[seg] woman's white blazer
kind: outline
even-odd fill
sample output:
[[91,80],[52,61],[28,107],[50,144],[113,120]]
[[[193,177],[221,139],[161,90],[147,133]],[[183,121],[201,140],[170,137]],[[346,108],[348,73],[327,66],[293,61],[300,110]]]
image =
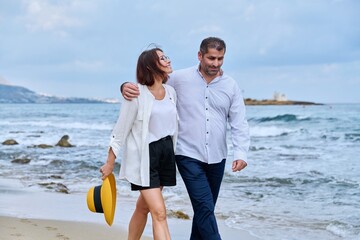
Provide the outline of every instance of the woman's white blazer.
[[[148,89],[147,86],[138,84],[140,95],[131,101],[125,100],[122,104],[118,120],[112,132],[109,147],[111,147],[117,159],[121,153],[120,179],[125,179],[134,184],[146,187],[150,185],[149,164],[149,122],[153,103],[155,98]],[[169,96],[172,103],[176,105],[176,92],[171,86],[163,84],[163,85]],[[175,152],[178,130],[178,126],[173,137],[172,138]]]

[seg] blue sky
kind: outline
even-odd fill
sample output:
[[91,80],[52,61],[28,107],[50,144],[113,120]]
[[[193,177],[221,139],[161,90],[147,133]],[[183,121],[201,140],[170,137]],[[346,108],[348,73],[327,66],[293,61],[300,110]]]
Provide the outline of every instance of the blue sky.
[[288,99],[328,103],[343,102],[360,102],[360,0],[226,0],[222,1],[202,0],[193,1],[147,0],[124,1],[118,0],[0,0],[0,83],[8,82],[14,85],[24,86],[37,92],[60,96],[108,98],[119,97],[119,85],[125,81],[135,81],[135,68],[138,55],[151,43],[159,44],[171,58],[174,70],[198,64],[197,52],[202,39],[209,36],[217,36],[222,38],[228,43],[223,70],[237,80],[243,90],[244,98],[271,99],[275,91],[286,94]]

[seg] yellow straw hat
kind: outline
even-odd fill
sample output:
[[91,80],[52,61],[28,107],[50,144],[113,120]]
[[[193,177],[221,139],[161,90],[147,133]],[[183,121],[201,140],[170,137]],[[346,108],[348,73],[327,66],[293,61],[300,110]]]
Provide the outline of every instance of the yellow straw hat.
[[110,227],[112,225],[114,217],[116,204],[116,184],[114,175],[112,173],[103,181],[102,185],[97,186],[90,188],[87,194],[87,204],[90,211],[100,213],[104,213],[104,216],[107,223]]

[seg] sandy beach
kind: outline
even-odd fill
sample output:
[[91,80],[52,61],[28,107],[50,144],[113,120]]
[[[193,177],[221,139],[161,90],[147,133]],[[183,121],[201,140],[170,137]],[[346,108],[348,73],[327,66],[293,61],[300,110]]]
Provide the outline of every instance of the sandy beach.
[[[37,189],[27,188],[15,180],[0,180],[0,240],[79,240],[86,239],[90,240],[111,239],[127,239],[127,225],[131,216],[134,207],[134,203],[125,197],[118,197],[115,215],[114,224],[110,227],[106,224],[102,214],[90,212],[87,208],[85,197],[85,193],[71,194],[63,194],[51,192],[42,192]],[[172,239],[179,240],[183,240],[188,239],[191,227],[191,221],[173,218],[169,218],[168,221]],[[250,240],[255,240],[259,238],[254,237],[248,232],[227,227],[223,220],[219,220],[219,226],[223,239],[235,239]],[[152,233],[151,218],[149,217],[147,225],[145,229],[143,239],[152,239]]]
[[[7,217],[1,216],[0,217],[1,240],[81,240],[85,239],[89,240],[112,239],[119,239],[117,240],[127,239],[127,230],[121,226],[115,226],[109,227],[105,225],[93,223],[84,222],[53,220]],[[222,234],[223,239],[233,239],[237,238],[245,240],[254,240],[258,239],[245,232],[240,236],[235,231]],[[177,229],[175,234],[171,234],[173,239],[188,239],[184,236],[181,236],[183,231],[188,231],[182,223],[178,229],[178,225],[174,221],[170,226],[171,229]],[[153,238],[149,236],[143,236],[141,239],[145,240]],[[220,229],[224,230],[225,226],[221,224]]]
[[[108,226],[99,224],[83,222],[52,220],[44,220],[24,218],[4,217],[0,217],[1,240],[13,240],[17,239],[26,240],[39,240],[43,239],[50,240],[68,240],[72,239],[77,240],[85,239],[89,240],[110,239],[127,239],[127,234],[126,230],[118,226],[116,226],[109,228]],[[148,237],[144,237],[141,239],[152,239]]]

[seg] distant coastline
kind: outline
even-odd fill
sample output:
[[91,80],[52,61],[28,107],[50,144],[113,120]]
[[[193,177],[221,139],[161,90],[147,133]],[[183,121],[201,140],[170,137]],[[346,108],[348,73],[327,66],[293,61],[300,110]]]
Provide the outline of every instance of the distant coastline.
[[246,98],[245,100],[244,98],[245,104],[246,105],[323,105],[325,104],[312,102],[304,101],[285,100],[266,99],[262,100],[261,100]]
[[116,99],[95,99],[91,98],[71,97],[61,97],[42,94],[37,93],[24,87],[2,84],[0,82],[0,103],[25,103],[42,104],[65,103],[115,103],[119,101]]
[[[37,104],[52,103],[119,103],[119,99],[94,99],[90,98],[68,97],[60,97],[42,94],[37,93],[24,87],[18,86],[9,85],[0,83],[0,103],[33,103]],[[322,105],[324,104],[314,102],[300,101],[288,100],[285,95],[275,92],[273,99],[268,99],[260,100],[249,98],[244,99],[246,105]]]

